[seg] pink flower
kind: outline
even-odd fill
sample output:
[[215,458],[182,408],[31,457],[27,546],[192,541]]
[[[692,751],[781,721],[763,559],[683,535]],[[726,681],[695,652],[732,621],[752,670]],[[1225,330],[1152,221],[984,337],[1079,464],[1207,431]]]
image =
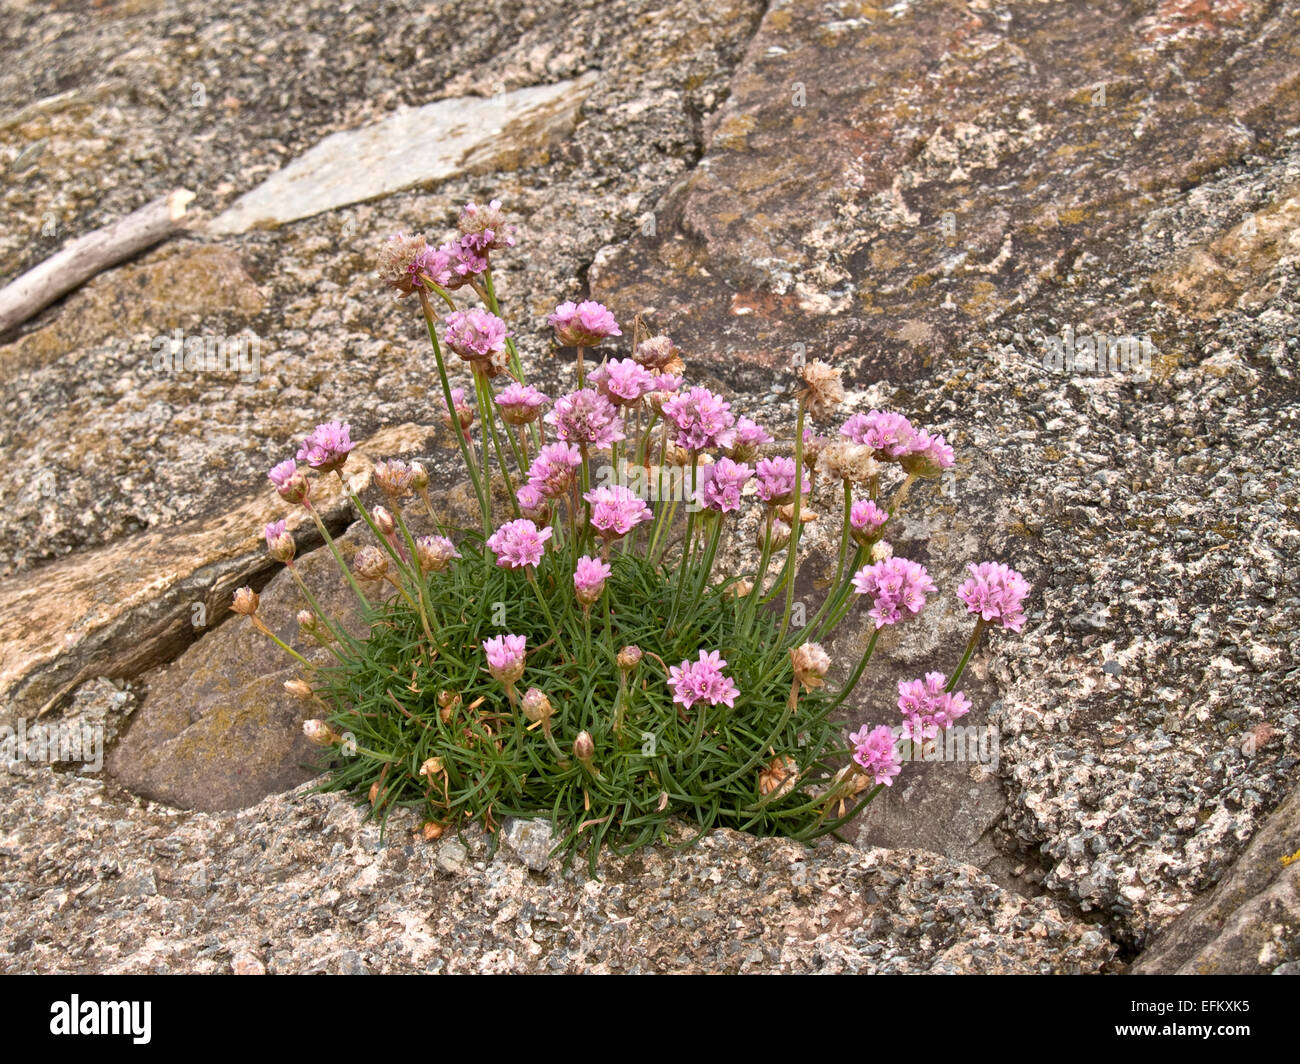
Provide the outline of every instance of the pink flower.
[[855,543],[865,546],[869,545],[879,538],[881,530],[890,518],[888,512],[879,507],[873,500],[861,500],[853,503],[850,509],[850,533]]
[[273,467],[268,473],[268,478],[272,481],[281,497],[290,502],[305,503],[309,495],[309,484],[304,474],[297,469],[296,462],[292,459],[288,459]]
[[723,513],[734,511],[739,508],[743,486],[754,474],[748,465],[736,463],[729,458],[723,457],[703,471],[703,480],[696,497],[704,507]]
[[610,448],[614,442],[625,439],[622,419],[609,399],[594,390],[585,388],[561,397],[544,420],[555,427],[560,440],[601,450]]
[[577,562],[573,578],[576,596],[579,602],[585,606],[594,603],[603,592],[606,580],[612,573],[609,565],[593,557],[583,556]]
[[479,245],[481,241],[472,234],[446,243],[438,249],[439,253],[445,256],[450,264],[447,282],[442,287],[454,290],[470,283],[488,268],[488,260]]
[[662,404],[663,416],[677,427],[676,445],[690,451],[699,451],[716,446],[724,435],[732,426],[735,420],[730,411],[730,404],[704,387],[694,387],[687,392],[676,395]]
[[855,574],[852,580],[856,593],[873,596],[873,607],[869,612],[878,629],[902,620],[902,608],[915,615],[925,606],[926,594],[937,590],[923,565],[895,556],[864,567]]
[[533,461],[528,474],[528,483],[547,498],[561,498],[567,494],[575,478],[576,471],[581,464],[581,453],[576,445],[564,443],[554,443],[543,446]]
[[866,415],[856,414],[849,418],[841,428],[841,435],[858,443],[872,447],[877,453],[876,457],[882,460],[896,460],[912,451],[917,432],[907,418],[895,412],[873,410]]
[[516,490],[516,496],[522,515],[540,525],[550,519],[550,513],[546,497],[537,486],[531,483],[526,483]]
[[588,379],[616,405],[628,405],[636,402],[644,395],[657,389],[657,378],[632,358],[618,360],[609,360],[591,372]]
[[412,287],[430,288],[430,283],[444,288],[453,282],[453,260],[445,248],[434,248],[426,245],[412,257],[409,266],[410,280]]
[[735,426],[719,436],[719,445],[728,451],[731,457],[751,459],[760,447],[773,442],[773,437],[750,418],[743,416],[737,419]]
[[471,364],[494,363],[499,369],[503,366],[506,354],[506,339],[508,335],[505,322],[497,316],[479,308],[473,308],[469,310],[449,313],[445,318],[446,328],[444,339],[446,346]]
[[474,405],[467,402],[464,388],[456,387],[450,389],[454,413],[445,411],[445,398],[444,402],[444,422],[449,426],[458,425],[462,433],[472,425],[475,419],[475,410]]
[[567,347],[594,347],[607,337],[620,336],[621,332],[611,312],[602,304],[592,301],[585,301],[578,305],[568,301],[557,306],[555,311],[548,318],[548,322],[554,327],[559,345]]
[[903,736],[917,743],[936,737],[939,731],[947,728],[970,711],[971,705],[968,698],[960,692],[949,693],[944,690],[947,680],[944,674],[932,671],[922,679],[898,682],[898,708],[904,717]]
[[1000,624],[1004,628],[1019,632],[1025,619],[1022,608],[1023,602],[1032,587],[1020,573],[1001,563],[984,562],[967,566],[972,575],[958,588],[958,596],[971,613],[978,613],[984,621]]
[[546,541],[552,536],[552,529],[546,528],[539,530],[532,520],[518,519],[501,526],[488,540],[488,546],[497,556],[497,566],[514,569],[539,564],[544,553]]
[[668,684],[673,691],[673,700],[689,709],[696,701],[705,700],[712,705],[725,704],[730,708],[734,708],[734,700],[740,693],[731,680],[721,673],[727,664],[716,651],[708,652],[700,649],[698,662],[692,663],[684,659],[679,667],[671,666]]
[[638,524],[652,518],[652,513],[644,501],[628,488],[620,485],[599,487],[584,494],[584,499],[591,504],[591,523],[607,541],[627,534]]
[[955,459],[953,448],[947,444],[941,434],[933,435],[921,430],[914,438],[912,448],[909,453],[901,457],[900,462],[906,472],[929,478],[936,477],[943,471],[953,466]]
[[507,634],[484,640],[483,647],[488,663],[488,671],[496,680],[509,687],[519,680],[523,674],[526,643],[526,637],[519,635]]
[[470,238],[477,249],[482,252],[515,246],[514,234],[517,227],[506,223],[500,200],[493,200],[485,207],[469,201],[462,209],[458,221],[458,227],[463,237]]
[[343,467],[349,453],[355,445],[350,438],[350,424],[332,421],[318,425],[304,440],[296,456],[298,461],[302,461],[321,472],[326,473]]
[[[796,468],[794,458],[778,456],[759,460],[757,467],[757,491],[760,499],[772,505],[780,505],[790,502],[794,492],[796,476]],[[808,479],[804,477],[801,484],[801,494],[807,494],[810,489]]]
[[888,726],[880,725],[869,731],[866,726],[850,736],[850,742],[854,744],[853,760],[871,776],[875,785],[892,786],[893,779],[901,771],[901,758],[896,747],[893,732]]
[[517,382],[512,382],[496,395],[495,401],[505,422],[512,425],[528,424],[536,419],[541,409],[549,400],[547,396],[531,385],[524,385]]

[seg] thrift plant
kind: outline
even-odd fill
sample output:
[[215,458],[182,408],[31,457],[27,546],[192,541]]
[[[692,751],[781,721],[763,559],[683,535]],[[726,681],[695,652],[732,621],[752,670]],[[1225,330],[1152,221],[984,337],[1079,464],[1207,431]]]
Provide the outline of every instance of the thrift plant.
[[[477,528],[452,528],[433,505],[422,465],[389,459],[374,465],[370,500],[357,496],[345,475],[353,445],[347,423],[322,423],[268,475],[285,502],[305,508],[350,585],[369,635],[360,639],[323,608],[294,565],[294,539],[280,520],[264,529],[269,553],[288,567],[309,607],[298,614],[300,635],[329,649],[328,665],[315,666],[263,624],[252,589],[237,591],[233,605],[305,670],[285,687],[319,709],[303,730],[332,754],[327,787],[354,789],[382,817],[398,805],[418,808],[428,839],[475,819],[492,832],[506,816],[546,816],[557,826],[557,851],[586,845],[593,870],[602,844],[629,850],[660,838],[669,817],[684,817],[704,833],[719,826],[809,840],[837,830],[900,774],[905,744],[930,744],[972,708],[956,686],[983,633],[994,626],[1019,631],[1030,586],[1018,572],[991,561],[974,565],[956,594],[975,617],[972,634],[950,678],[937,671],[898,686],[898,718],[847,735],[838,713],[865,673],[882,631],[915,620],[937,589],[923,565],[894,555],[887,539],[915,482],[936,477],[953,464],[953,448],[894,411],[853,412],[830,439],[811,426],[834,417],[844,397],[838,370],[816,360],[801,368],[793,440],[784,444],[707,388],[686,383],[684,358],[669,338],[631,328],[630,357],[617,357],[611,341],[624,335],[610,310],[596,302],[562,302],[548,318],[559,346],[576,348],[577,389],[552,399],[530,384],[495,293],[491,255],[514,246],[514,230],[495,201],[462,209],[457,237],[435,248],[421,236],[395,235],[379,253],[379,277],[402,297],[415,295],[427,326],[444,420],[462,458],[480,512]],[[791,624],[800,532],[814,516],[805,505],[818,475],[843,502],[836,577],[807,625]],[[374,537],[348,564],[311,502],[315,482],[336,475]],[[755,568],[728,573],[715,564],[720,543],[749,506],[759,507]],[[860,659],[838,670],[822,644],[851,611],[865,612],[872,631]],[[506,487],[512,513],[498,525],[491,504],[493,483]],[[450,384],[452,357],[469,369],[474,394]]]

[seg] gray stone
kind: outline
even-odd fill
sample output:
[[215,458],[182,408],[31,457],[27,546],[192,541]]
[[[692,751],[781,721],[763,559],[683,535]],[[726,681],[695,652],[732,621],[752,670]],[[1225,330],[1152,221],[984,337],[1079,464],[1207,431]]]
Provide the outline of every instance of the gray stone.
[[275,226],[466,172],[508,169],[502,163],[513,158],[519,163],[531,153],[540,153],[572,129],[580,105],[596,79],[593,73],[577,79],[520,89],[489,97],[466,97],[438,100],[413,109],[400,110],[373,126],[332,134],[256,188],[248,192],[210,224],[212,233],[239,234],[254,228]]
[[522,863],[535,872],[545,871],[549,864],[551,851],[555,843],[552,824],[549,820],[510,818],[503,826],[502,838],[504,843]]

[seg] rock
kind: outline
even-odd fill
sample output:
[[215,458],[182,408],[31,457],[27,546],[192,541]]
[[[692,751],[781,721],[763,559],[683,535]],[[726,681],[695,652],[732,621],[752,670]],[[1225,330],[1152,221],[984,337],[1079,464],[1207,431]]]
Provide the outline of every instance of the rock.
[[[287,679],[309,679],[298,664],[243,617],[235,615],[168,664],[141,678],[149,691],[124,738],[110,754],[105,765],[110,778],[137,794],[175,806],[213,811],[253,805],[267,794],[288,790],[318,773],[323,751],[309,742],[302,732],[303,720],[321,715],[320,705],[291,697],[282,686]],[[260,594],[259,616],[282,640],[317,665],[331,660],[329,652],[299,632],[295,614],[310,605],[285,567],[281,568]],[[325,611],[358,637],[365,636],[354,595],[327,548],[320,548],[295,559],[295,569]],[[360,522],[336,542],[349,563],[359,546],[374,539],[365,524]]]
[[1285,968],[1300,972],[1300,849],[1300,790],[1295,790],[1267,821],[1214,890],[1191,904],[1133,964],[1135,974],[1278,974]]
[[550,859],[551,851],[555,844],[551,821],[544,819],[531,819],[509,818],[503,826],[503,842],[523,864],[533,871],[542,872],[547,869]]
[[596,80],[593,73],[577,79],[525,88],[489,97],[465,97],[438,100],[410,110],[400,110],[372,126],[331,135],[240,199],[210,224],[211,232],[236,235],[253,228],[275,226],[419,185],[428,185],[457,173],[514,169],[528,164],[532,155],[544,158],[547,151],[570,133],[583,100]]
[[[459,876],[437,874],[439,845],[368,847],[362,809],[345,795],[299,792],[271,797],[245,811],[208,814],[147,809],[93,780],[44,771],[20,780],[0,775],[0,803],[10,812],[2,841],[16,850],[0,883],[0,905],[7,914],[0,963],[5,972],[218,972],[233,962],[205,951],[205,942],[237,953],[266,945],[266,970],[284,972],[779,972],[1095,972],[1107,965],[1115,949],[1106,936],[1047,898],[1026,898],[991,881],[971,866],[917,850],[860,849],[835,842],[809,849],[790,841],[717,830],[686,851],[657,844],[628,857],[602,856],[599,879],[589,878],[582,860],[537,872],[514,860],[486,860],[491,842],[476,827],[463,833],[470,858]],[[167,906],[126,909],[97,889],[108,853],[130,868],[161,844],[166,846]],[[419,820],[398,809],[388,823],[391,837],[409,837]],[[215,889],[189,886],[195,869],[203,867]],[[129,812],[131,830],[114,829]],[[689,837],[679,824],[671,841]],[[78,904],[58,910],[70,894]]]
[[262,961],[254,954],[245,951],[236,954],[231,963],[231,970],[233,975],[266,975],[266,968]]
[[[173,657],[196,639],[201,629],[214,627],[228,615],[232,590],[245,583],[261,584],[278,567],[266,558],[261,533],[264,523],[285,515],[304,546],[320,541],[301,507],[290,508],[269,485],[253,497],[228,507],[221,515],[196,519],[176,528],[141,534],[21,575],[7,582],[7,593],[0,603],[0,697],[0,723],[32,714],[92,677],[134,677]],[[397,425],[360,444],[351,461],[365,484],[370,464],[377,458],[420,450],[430,431],[413,425]],[[333,476],[320,479],[316,505],[328,522],[344,521],[351,508]]]

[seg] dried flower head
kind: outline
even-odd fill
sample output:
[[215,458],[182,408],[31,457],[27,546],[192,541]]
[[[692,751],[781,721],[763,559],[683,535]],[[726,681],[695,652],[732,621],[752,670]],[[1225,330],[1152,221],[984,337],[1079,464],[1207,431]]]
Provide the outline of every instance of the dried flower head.
[[251,587],[245,586],[235,590],[232,601],[232,610],[242,615],[251,616],[256,613],[259,603],[259,596]]
[[459,559],[461,556],[450,539],[439,535],[427,535],[416,538],[416,552],[417,560],[422,572],[442,572],[448,569],[453,559]]
[[759,772],[758,783],[759,796],[775,801],[789,794],[798,782],[797,764],[791,757],[775,757]]
[[808,410],[816,417],[825,417],[844,400],[844,391],[841,380],[841,371],[819,360],[812,360],[802,368],[801,377],[805,385],[799,396]]
[[818,466],[832,478],[858,485],[865,485],[880,474],[880,467],[870,447],[842,438],[829,443],[821,452]]
[[317,719],[310,719],[303,722],[302,728],[304,734],[312,743],[322,746],[330,746],[339,742],[339,737],[325,721]]
[[655,336],[647,339],[638,344],[633,354],[633,358],[642,365],[652,370],[663,370],[680,357],[680,352],[668,336]]
[[577,735],[573,745],[573,752],[576,759],[585,764],[589,765],[594,756],[595,750],[594,740],[589,732],[583,731]]
[[385,553],[377,547],[371,545],[367,545],[358,550],[353,560],[353,570],[357,576],[367,580],[380,580],[386,577],[388,569],[388,559]]
[[791,661],[796,680],[808,691],[824,686],[831,663],[829,656],[819,643],[805,643],[790,650]]
[[617,667],[624,672],[630,672],[636,669],[643,657],[643,652],[639,646],[632,644],[623,647],[616,656]]
[[284,682],[283,686],[286,692],[295,698],[302,700],[307,700],[314,697],[314,692],[310,685],[300,679],[295,678]]
[[381,491],[393,502],[410,495],[413,489],[414,472],[405,462],[395,459],[386,459],[374,464],[374,481]]
[[377,274],[383,284],[393,288],[403,297],[422,287],[421,274],[427,244],[423,235],[410,235],[400,232],[391,236],[380,248],[376,260]]

